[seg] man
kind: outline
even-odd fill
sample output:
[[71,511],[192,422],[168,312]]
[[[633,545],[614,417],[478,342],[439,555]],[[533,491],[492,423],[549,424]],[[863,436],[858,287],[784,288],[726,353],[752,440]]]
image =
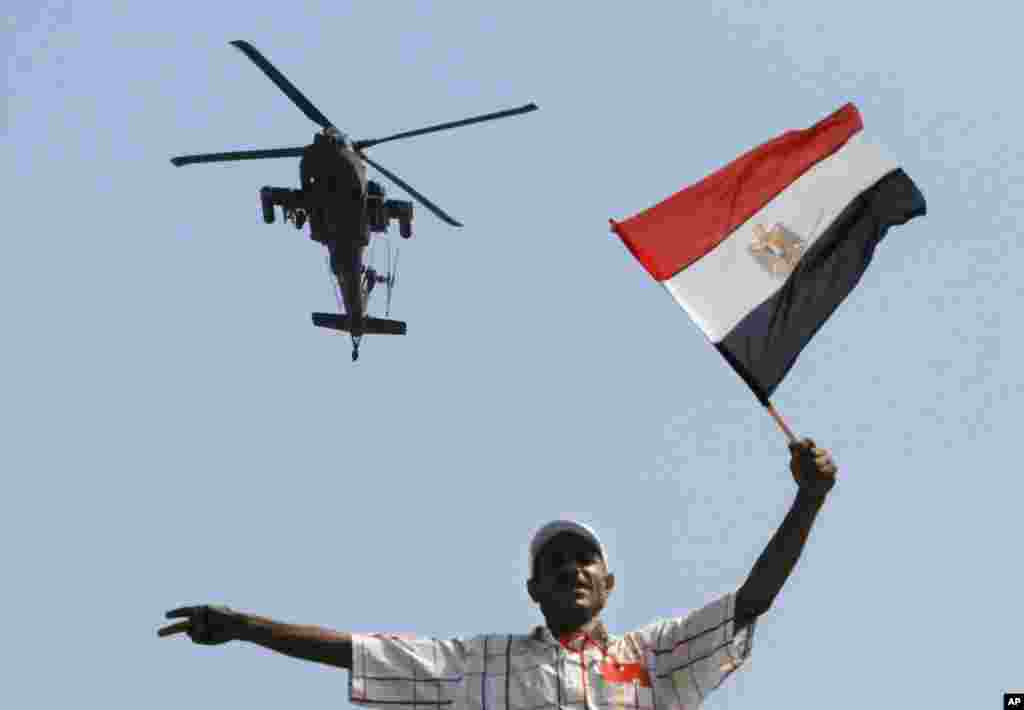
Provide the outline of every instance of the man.
[[198,644],[217,644],[232,640],[246,640],[294,657],[350,669],[349,697],[352,703],[383,707],[447,707],[453,710],[559,710],[566,707],[611,710],[693,710],[748,658],[756,618],[769,608],[798,560],[814,520],[835,480],[836,468],[827,452],[808,439],[791,445],[791,471],[799,487],[791,509],[741,587],[686,617],[660,620],[620,637],[610,637],[599,616],[616,584],[602,544],[591,528],[572,521],[556,520],[537,531],[529,547],[531,576],[526,585],[531,599],[539,605],[547,623],[521,635],[487,635],[464,639],[438,640],[379,634],[363,635],[336,632],[313,626],[296,626],[213,606],[182,607],[166,613],[168,619],[183,618],[159,630],[159,637],[185,632]]

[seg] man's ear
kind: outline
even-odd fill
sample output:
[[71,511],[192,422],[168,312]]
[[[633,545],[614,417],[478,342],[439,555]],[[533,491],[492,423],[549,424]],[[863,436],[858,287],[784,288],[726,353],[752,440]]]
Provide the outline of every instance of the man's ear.
[[537,596],[536,583],[534,579],[529,579],[526,584],[528,593],[532,601],[539,603]]
[[615,575],[609,572],[605,577],[605,586],[606,592],[610,593],[614,589],[615,583]]

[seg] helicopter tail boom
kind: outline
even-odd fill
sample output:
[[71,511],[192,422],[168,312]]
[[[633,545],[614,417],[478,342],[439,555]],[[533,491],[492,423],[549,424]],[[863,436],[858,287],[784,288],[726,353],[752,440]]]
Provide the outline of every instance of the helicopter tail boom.
[[[406,335],[407,326],[404,321],[371,317],[363,317],[362,334],[379,334]],[[312,313],[312,321],[315,326],[351,333],[352,329],[350,316],[344,314],[322,313]]]

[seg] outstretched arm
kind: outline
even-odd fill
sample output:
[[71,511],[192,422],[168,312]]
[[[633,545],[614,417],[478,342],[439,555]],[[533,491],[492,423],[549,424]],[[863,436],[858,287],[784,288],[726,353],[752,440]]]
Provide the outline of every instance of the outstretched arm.
[[244,615],[246,619],[239,639],[250,642],[292,657],[318,662],[350,670],[352,663],[352,642],[351,633],[339,632],[315,626],[286,624],[265,618],[251,615]]
[[288,624],[261,617],[237,612],[226,607],[205,605],[184,607],[167,612],[167,619],[181,618],[185,619],[163,627],[157,633],[162,637],[185,632],[194,642],[205,645],[215,645],[234,640],[247,641],[295,658],[318,662],[342,668],[351,669],[352,657],[352,643],[351,634],[312,626]]
[[791,471],[799,487],[795,501],[778,529],[755,564],[749,576],[737,593],[735,608],[735,624],[738,629],[750,623],[758,616],[768,610],[788,578],[801,554],[814,521],[835,481],[836,468],[826,450],[817,448],[809,438],[797,444],[791,444]]

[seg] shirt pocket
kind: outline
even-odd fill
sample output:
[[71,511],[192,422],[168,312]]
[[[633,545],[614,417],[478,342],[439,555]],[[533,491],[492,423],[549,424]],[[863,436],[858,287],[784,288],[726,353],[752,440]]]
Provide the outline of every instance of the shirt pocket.
[[557,707],[559,698],[559,679],[553,665],[547,663],[539,664],[535,662],[529,667],[513,668],[509,678],[508,689],[509,710],[534,710],[548,706]]
[[460,690],[466,710],[540,710],[546,707],[557,707],[559,698],[559,679],[554,665],[540,654],[515,642],[510,647],[488,644],[486,656],[480,649],[467,658],[463,685]]

